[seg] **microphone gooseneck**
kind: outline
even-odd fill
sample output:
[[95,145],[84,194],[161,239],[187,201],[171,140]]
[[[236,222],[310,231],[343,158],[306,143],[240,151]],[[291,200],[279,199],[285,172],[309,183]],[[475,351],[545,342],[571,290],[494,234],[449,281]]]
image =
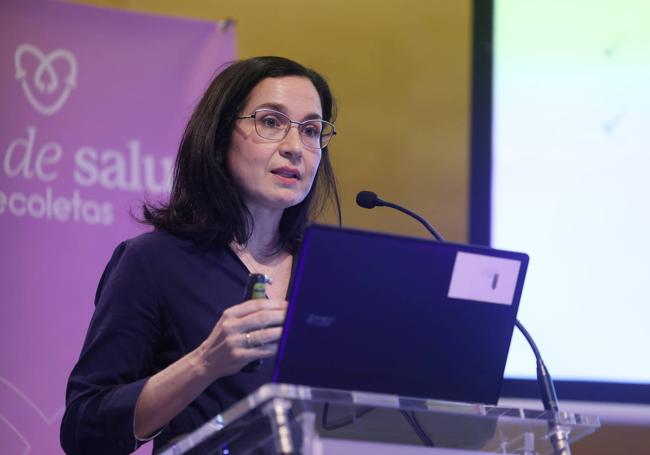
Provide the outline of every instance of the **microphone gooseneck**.
[[537,347],[531,336],[519,320],[515,320],[515,324],[528,342],[533,351],[537,361],[537,380],[545,410],[555,412],[559,412],[558,400],[553,381]]
[[361,191],[357,194],[356,201],[359,206],[369,209],[376,207],[386,206],[397,210],[419,221],[433,236],[437,241],[444,242],[443,238],[431,224],[419,215],[404,207],[384,200],[378,197],[376,193],[368,191]]

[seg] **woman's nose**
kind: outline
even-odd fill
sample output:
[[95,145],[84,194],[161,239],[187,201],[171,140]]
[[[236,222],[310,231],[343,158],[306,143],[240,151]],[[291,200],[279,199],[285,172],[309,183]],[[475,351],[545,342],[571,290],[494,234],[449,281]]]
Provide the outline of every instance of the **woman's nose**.
[[297,125],[291,125],[290,129],[286,136],[283,140],[280,145],[280,151],[283,156],[302,156],[303,150],[303,146],[299,131]]

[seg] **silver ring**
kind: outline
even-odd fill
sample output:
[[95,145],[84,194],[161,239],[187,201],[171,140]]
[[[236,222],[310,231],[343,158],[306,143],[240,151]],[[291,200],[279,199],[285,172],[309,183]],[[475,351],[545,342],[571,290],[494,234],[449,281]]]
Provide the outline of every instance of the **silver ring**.
[[250,332],[246,332],[245,334],[246,342],[246,346],[249,350],[250,349],[253,347],[254,347],[251,340],[251,334]]

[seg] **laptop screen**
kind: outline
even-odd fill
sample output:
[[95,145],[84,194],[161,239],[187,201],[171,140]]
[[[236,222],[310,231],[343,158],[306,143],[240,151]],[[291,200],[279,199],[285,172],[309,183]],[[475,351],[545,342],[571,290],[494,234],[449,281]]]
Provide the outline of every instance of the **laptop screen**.
[[287,314],[274,368],[274,382],[425,398],[493,404],[497,403],[528,261],[525,254],[474,246],[440,242],[350,229],[314,225],[307,229],[298,262]]

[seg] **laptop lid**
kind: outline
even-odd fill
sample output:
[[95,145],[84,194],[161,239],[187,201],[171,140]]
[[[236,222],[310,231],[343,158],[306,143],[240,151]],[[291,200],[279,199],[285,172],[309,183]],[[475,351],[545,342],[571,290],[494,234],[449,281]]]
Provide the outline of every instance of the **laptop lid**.
[[528,262],[528,255],[483,247],[440,242],[358,230],[315,225],[306,230],[303,246],[299,256],[286,319],[274,367],[274,382],[456,401],[496,404],[499,394]]

